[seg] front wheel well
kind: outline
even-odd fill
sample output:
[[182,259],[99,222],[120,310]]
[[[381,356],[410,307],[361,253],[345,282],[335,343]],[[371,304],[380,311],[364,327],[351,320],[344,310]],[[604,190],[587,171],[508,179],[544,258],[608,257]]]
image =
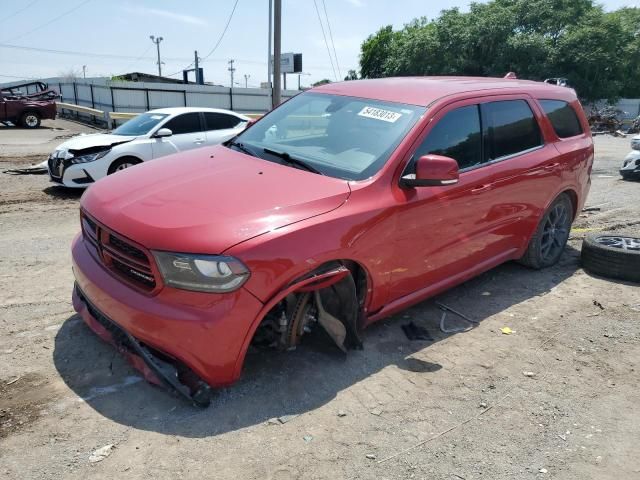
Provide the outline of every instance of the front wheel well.
[[[357,332],[363,327],[366,304],[370,287],[370,281],[366,269],[356,261],[344,259],[328,261],[300,276],[288,284],[273,297],[270,310],[264,315],[254,333],[251,343],[255,345],[272,346],[282,349],[288,349],[295,346],[303,332],[302,328],[291,329],[300,323],[299,315],[300,307],[304,308],[310,298],[320,302],[318,295],[322,295],[322,304],[332,311],[335,317],[344,323],[347,331],[347,343],[357,348],[362,345]],[[288,335],[293,331],[297,331],[300,335]]]

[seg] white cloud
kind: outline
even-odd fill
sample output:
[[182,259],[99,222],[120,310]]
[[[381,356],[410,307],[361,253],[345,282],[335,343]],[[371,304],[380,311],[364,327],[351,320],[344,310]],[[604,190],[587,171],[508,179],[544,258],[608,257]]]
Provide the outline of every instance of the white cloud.
[[362,7],[364,6],[364,2],[361,0],[347,0],[348,2],[349,3],[356,7]]
[[194,25],[200,25],[202,26],[207,25],[207,22],[197,17],[190,15],[172,12],[167,10],[137,6],[126,6],[122,8],[129,13],[150,16],[148,15],[164,18],[183,23]]

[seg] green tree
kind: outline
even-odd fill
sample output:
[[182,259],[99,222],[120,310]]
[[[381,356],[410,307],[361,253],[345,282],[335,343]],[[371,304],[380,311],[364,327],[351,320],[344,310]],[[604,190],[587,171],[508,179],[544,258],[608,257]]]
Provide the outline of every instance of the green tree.
[[322,85],[332,83],[331,80],[325,78],[312,84],[313,88],[314,87]]
[[356,80],[358,79],[358,75],[356,71],[357,70],[350,69],[352,70],[348,70],[348,72],[344,79],[345,81]]
[[608,14],[592,0],[495,0],[485,3],[472,3],[468,13],[455,8],[442,11],[436,19],[417,18],[395,32],[391,26],[383,27],[364,41],[361,47],[360,63],[362,79],[398,75],[451,75],[504,76],[506,72],[513,71],[521,78],[540,80],[550,77],[567,77],[583,99],[590,100],[604,98],[613,99],[621,95],[640,96],[640,8],[625,8]]

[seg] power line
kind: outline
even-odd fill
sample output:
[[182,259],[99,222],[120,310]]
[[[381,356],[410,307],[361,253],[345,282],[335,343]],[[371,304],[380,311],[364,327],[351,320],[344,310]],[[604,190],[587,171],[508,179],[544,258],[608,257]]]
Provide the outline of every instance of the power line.
[[333,59],[331,53],[326,37],[324,28],[316,0],[313,0],[317,14],[321,29],[324,40],[325,46],[326,46],[330,61],[333,72],[334,78],[338,79],[334,65]]
[[18,10],[11,14],[0,19],[0,23],[2,23],[10,19],[28,9],[33,5],[39,1],[40,0],[33,0],[33,1],[26,5],[25,7]]
[[[200,62],[204,62],[218,47],[223,39],[235,12],[237,6],[240,0],[236,0],[233,7],[229,17],[221,34],[219,38],[213,48],[205,56],[200,58]],[[164,76],[170,77],[178,74],[185,70],[190,68],[195,64],[192,62],[182,69],[171,74]],[[252,63],[250,62],[244,62],[247,63]]]
[[14,40],[22,38],[32,33],[53,23],[67,15],[72,13],[91,1],[92,0],[85,0],[75,7],[71,9],[64,12],[58,16],[44,23],[39,25],[34,28],[23,33],[17,36],[12,37],[11,39]]
[[[130,55],[122,55],[105,53],[73,51],[67,50],[61,50],[32,47],[2,43],[0,43],[0,48],[4,48],[53,54],[78,56],[87,58],[90,57],[94,57],[118,59],[129,60],[140,60],[144,58],[148,60],[156,60],[156,58],[143,56],[137,57]],[[163,60],[166,60],[178,62],[189,61],[192,57],[171,57],[163,56]],[[245,64],[264,65],[265,61],[260,61],[244,59],[237,59]],[[226,59],[218,58],[208,59],[211,61],[225,63],[229,60]]]
[[224,28],[216,44],[215,45],[208,54],[203,57],[202,56],[202,61],[206,60],[218,47],[223,39],[226,33],[230,23],[232,19],[239,1],[240,0],[236,0],[234,4],[233,8]]
[[327,12],[325,0],[322,0],[323,7],[327,23],[327,25],[331,42],[334,54],[336,65],[336,67],[338,71],[339,79],[342,79],[342,77],[338,61],[337,53],[336,51],[331,28],[329,18]]
[[153,45],[149,45],[145,50],[139,57],[135,58],[132,62],[128,63],[124,70],[128,70],[131,67],[136,63],[143,59],[146,54],[153,48]]

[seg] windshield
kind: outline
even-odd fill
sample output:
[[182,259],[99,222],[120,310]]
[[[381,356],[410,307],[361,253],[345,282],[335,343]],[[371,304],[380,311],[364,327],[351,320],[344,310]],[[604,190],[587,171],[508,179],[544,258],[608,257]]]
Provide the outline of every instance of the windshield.
[[276,156],[268,152],[278,152],[281,159],[283,153],[303,162],[323,174],[350,180],[362,180],[370,177],[380,170],[396,147],[425,111],[424,107],[344,96],[313,93],[303,93],[293,98],[270,113],[238,137],[235,141],[261,157],[276,161]]
[[152,113],[144,113],[133,118],[114,130],[112,133],[116,135],[131,136],[145,135],[161,121],[168,116],[168,114]]

